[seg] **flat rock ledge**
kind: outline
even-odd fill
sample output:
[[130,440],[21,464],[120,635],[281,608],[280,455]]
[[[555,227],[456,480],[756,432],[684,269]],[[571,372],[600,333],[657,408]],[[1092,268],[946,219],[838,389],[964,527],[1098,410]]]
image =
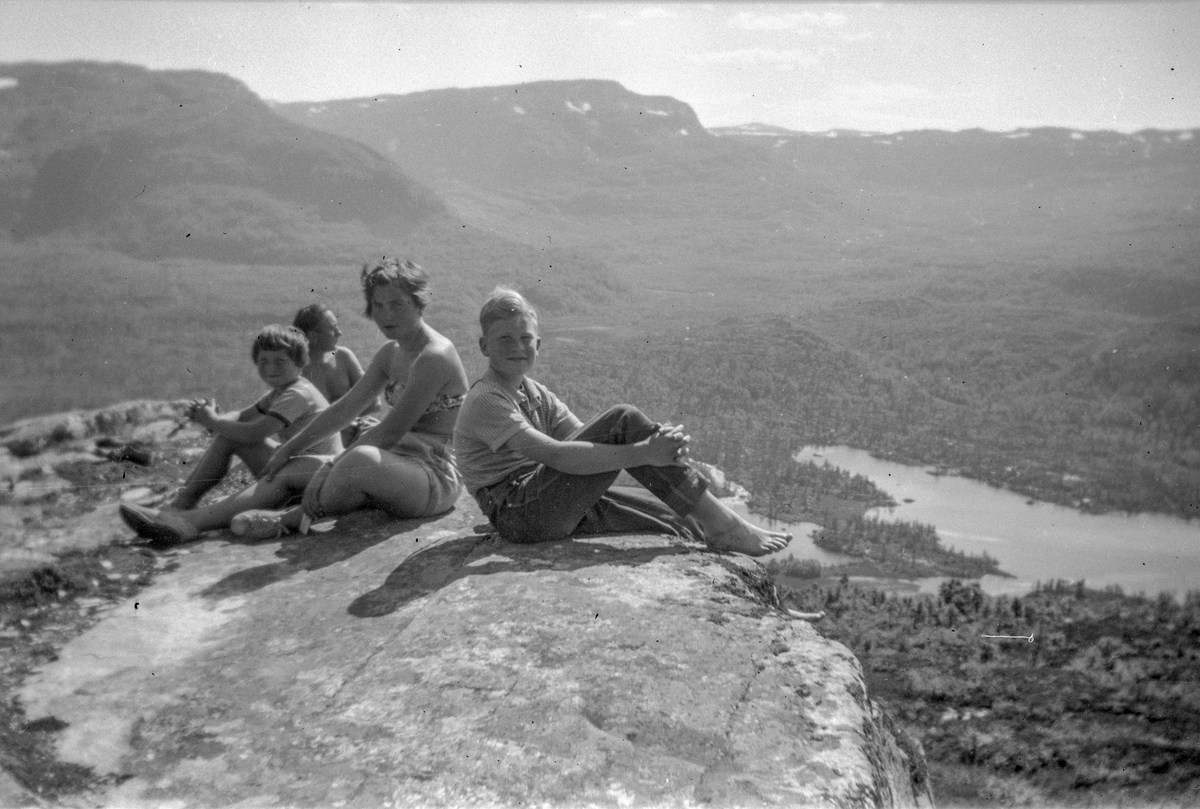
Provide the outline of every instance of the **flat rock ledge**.
[[[57,726],[57,755],[107,777],[101,790],[71,799],[71,806],[138,807],[449,807],[932,806],[920,751],[900,737],[866,693],[859,664],[849,651],[778,608],[771,579],[757,561],[660,536],[590,537],[539,545],[508,544],[491,535],[473,502],[464,495],[452,512],[430,521],[396,521],[372,511],[346,517],[309,536],[248,543],[223,532],[160,554],[160,574],[134,598],[118,604],[26,681],[17,695],[30,721]],[[102,507],[88,519],[121,535],[114,508]],[[9,786],[11,805],[45,805],[22,800]]]

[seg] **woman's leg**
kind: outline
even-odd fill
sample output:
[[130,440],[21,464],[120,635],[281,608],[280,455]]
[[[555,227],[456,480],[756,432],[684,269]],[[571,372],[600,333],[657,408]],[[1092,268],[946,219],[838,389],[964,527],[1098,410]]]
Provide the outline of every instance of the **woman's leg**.
[[344,514],[365,507],[379,507],[398,517],[424,516],[430,500],[429,473],[421,463],[373,446],[358,446],[345,451],[337,460],[321,487],[319,502],[324,515]]

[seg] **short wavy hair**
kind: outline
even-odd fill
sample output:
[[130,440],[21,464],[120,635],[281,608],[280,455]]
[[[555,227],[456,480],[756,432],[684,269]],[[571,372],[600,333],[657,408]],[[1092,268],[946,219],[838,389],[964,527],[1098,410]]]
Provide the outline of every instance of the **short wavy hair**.
[[538,315],[536,310],[522,294],[515,290],[504,286],[497,286],[489,295],[480,311],[479,320],[482,333],[486,335],[488,330],[493,323],[513,318],[522,315],[531,320],[536,329],[538,319]]
[[372,294],[376,287],[395,284],[410,295],[419,312],[423,312],[431,296],[427,272],[417,264],[411,261],[385,257],[377,261],[368,262],[362,266],[360,279],[366,304],[364,314],[369,317],[372,315]]
[[302,331],[295,327],[276,324],[272,324],[262,328],[257,335],[252,346],[252,359],[256,364],[261,351],[285,351],[297,366],[303,368],[309,363],[309,344],[307,338]]

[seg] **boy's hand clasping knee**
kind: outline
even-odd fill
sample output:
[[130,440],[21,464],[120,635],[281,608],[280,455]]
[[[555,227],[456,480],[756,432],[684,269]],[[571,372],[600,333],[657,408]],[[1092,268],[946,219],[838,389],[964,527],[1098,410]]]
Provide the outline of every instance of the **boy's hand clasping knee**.
[[685,434],[681,425],[660,425],[660,429],[645,440],[651,456],[650,465],[657,466],[683,465],[689,450],[690,437]]

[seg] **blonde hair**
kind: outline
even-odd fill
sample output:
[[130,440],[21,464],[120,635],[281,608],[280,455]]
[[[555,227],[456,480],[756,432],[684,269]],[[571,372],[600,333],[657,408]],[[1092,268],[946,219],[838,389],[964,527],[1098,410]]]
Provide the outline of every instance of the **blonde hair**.
[[523,295],[515,290],[504,286],[497,286],[489,295],[480,311],[479,320],[482,332],[485,336],[492,323],[505,320],[524,315],[537,327],[538,315],[536,310]]

